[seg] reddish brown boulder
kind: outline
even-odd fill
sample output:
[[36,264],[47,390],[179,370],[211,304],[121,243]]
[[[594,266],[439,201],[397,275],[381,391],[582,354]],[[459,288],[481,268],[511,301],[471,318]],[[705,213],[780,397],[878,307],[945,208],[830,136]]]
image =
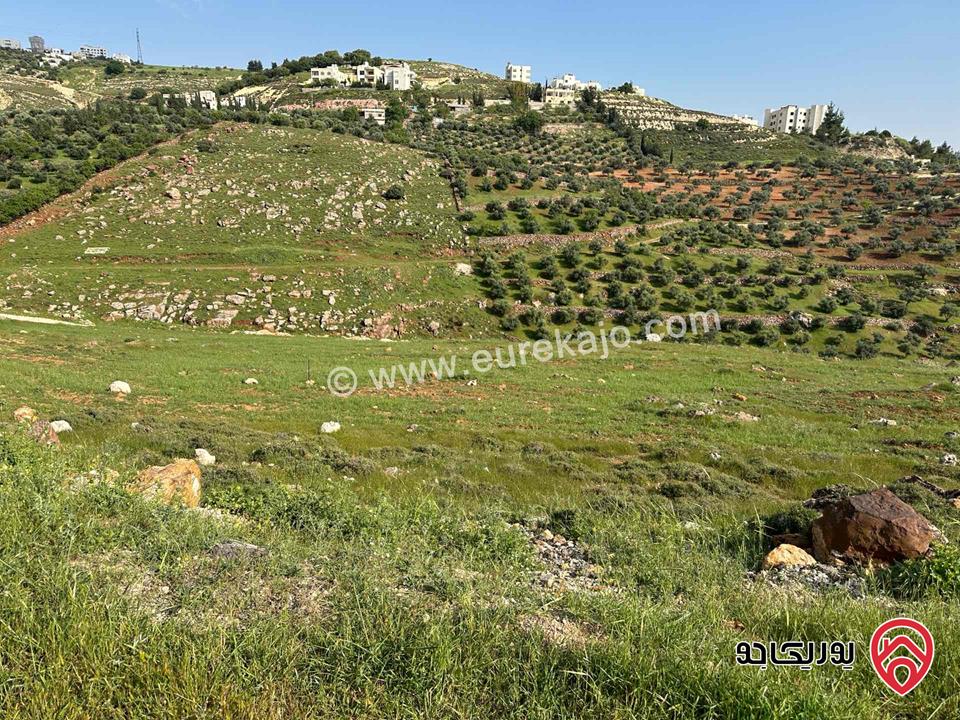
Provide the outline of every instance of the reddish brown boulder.
[[814,555],[821,562],[832,562],[835,553],[846,559],[861,562],[889,563],[924,556],[937,532],[927,520],[885,487],[869,492],[840,499],[822,508],[824,514],[813,523],[812,532]]

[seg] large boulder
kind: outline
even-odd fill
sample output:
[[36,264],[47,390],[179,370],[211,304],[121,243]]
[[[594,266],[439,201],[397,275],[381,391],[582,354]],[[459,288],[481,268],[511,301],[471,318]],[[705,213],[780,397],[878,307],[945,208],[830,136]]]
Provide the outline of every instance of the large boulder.
[[195,460],[179,459],[166,466],[152,466],[140,472],[136,481],[130,486],[131,490],[151,498],[156,498],[169,504],[179,501],[186,507],[194,508],[199,505],[201,489],[201,469]]
[[871,562],[889,563],[919,557],[926,553],[938,533],[928,520],[885,487],[870,492],[841,498],[824,506],[822,516],[813,522],[812,531],[814,555],[821,562],[831,562],[838,555],[845,559],[866,563]]

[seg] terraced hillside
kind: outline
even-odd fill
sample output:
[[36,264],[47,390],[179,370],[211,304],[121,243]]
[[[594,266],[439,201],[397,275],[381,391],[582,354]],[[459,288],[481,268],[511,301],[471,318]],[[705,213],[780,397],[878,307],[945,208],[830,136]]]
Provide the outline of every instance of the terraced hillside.
[[58,72],[61,84],[89,97],[129,97],[132,90],[141,88],[151,95],[157,92],[193,92],[201,90],[213,90],[224,81],[238,78],[241,71],[228,68],[175,67],[151,65],[129,65],[118,75],[106,75],[104,63],[66,63]]
[[463,98],[469,100],[475,92],[481,93],[485,99],[504,99],[509,97],[509,83],[499,76],[476,69],[448,62],[432,61],[415,61],[408,61],[412,69],[418,74],[418,78],[426,90],[436,97],[451,99]]
[[69,319],[133,317],[170,322],[252,325],[303,330],[345,327],[359,332],[365,321],[372,330],[388,323],[398,296],[409,308],[407,322],[414,322],[428,301],[441,320],[468,301],[459,294],[451,263],[436,256],[461,250],[465,239],[455,217],[453,198],[435,163],[415,151],[311,130],[225,124],[126,164],[109,186],[62,199],[55,221],[36,225],[37,218],[27,218],[8,231],[0,267],[6,278],[4,300],[8,309],[58,313]]
[[81,107],[87,104],[94,96],[43,78],[0,72],[0,110],[28,110],[33,109],[48,110]]

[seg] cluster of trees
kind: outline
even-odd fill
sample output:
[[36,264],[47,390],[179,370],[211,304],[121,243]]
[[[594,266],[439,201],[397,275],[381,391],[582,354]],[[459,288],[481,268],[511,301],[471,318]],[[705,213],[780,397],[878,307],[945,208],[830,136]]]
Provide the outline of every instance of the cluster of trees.
[[[646,243],[635,244],[646,233],[643,228],[633,236],[616,239],[611,252],[597,238],[585,246],[573,242],[530,263],[523,251],[514,251],[504,258],[485,251],[475,265],[491,303],[489,310],[500,319],[502,330],[513,331],[524,325],[533,337],[550,337],[549,323],[574,326],[573,336],[612,313],[618,323],[632,327],[669,313],[725,308],[739,314],[772,313],[783,316],[779,323],[766,322],[759,317],[726,317],[721,324],[723,342],[734,345],[748,343],[763,347],[784,343],[799,351],[811,341],[813,332],[835,328],[836,332],[824,338],[821,356],[832,357],[838,355],[845,336],[856,338],[850,354],[863,360],[877,355],[886,336],[868,327],[867,316],[887,317],[884,330],[902,334],[896,346],[904,356],[917,352],[939,356],[945,349],[936,331],[936,318],[921,314],[904,323],[910,303],[923,299],[929,271],[920,266],[901,280],[902,288],[899,299],[880,299],[846,285],[832,295],[824,295],[813,313],[789,309],[792,296],[803,300],[815,286],[824,286],[828,279],[844,278],[844,270],[836,265],[816,268],[812,254],[802,255],[794,268],[777,258],[761,264],[744,255],[732,261],[718,260],[704,266],[682,252],[650,258],[654,250]],[[940,320],[946,322],[960,314],[960,308],[946,302],[940,310]],[[543,290],[536,290],[531,275],[549,283]],[[532,305],[538,299],[553,307],[548,310]],[[713,341],[714,332],[698,339]],[[843,313],[835,323],[828,316]]]

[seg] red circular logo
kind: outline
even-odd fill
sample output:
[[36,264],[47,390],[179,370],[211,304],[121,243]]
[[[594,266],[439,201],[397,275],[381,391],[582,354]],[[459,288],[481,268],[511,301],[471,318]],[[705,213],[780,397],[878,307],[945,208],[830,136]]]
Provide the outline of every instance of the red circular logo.
[[916,688],[930,670],[934,656],[934,641],[930,632],[921,622],[908,618],[895,618],[880,625],[873,634],[870,645],[870,658],[875,672],[888,687],[900,696],[904,696]]

